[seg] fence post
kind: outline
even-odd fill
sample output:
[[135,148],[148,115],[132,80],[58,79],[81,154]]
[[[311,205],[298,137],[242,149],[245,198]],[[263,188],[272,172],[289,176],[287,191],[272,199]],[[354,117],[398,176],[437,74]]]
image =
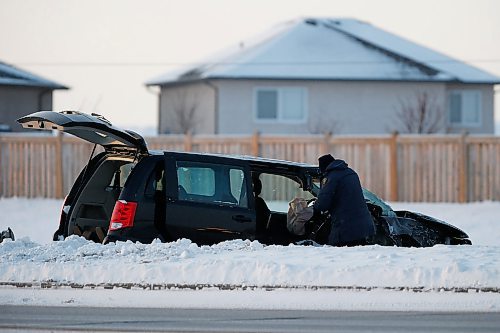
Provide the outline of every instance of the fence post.
[[192,140],[193,142],[192,134],[189,130],[188,132],[184,134],[184,151],[189,152],[193,151],[192,150],[193,145]]
[[61,131],[57,131],[56,141],[55,146],[55,196],[59,199],[63,198],[63,151],[62,147],[63,141],[63,134]]
[[323,141],[320,149],[321,149],[321,154],[319,155],[323,155],[331,153],[330,144],[332,136],[332,133],[330,132],[326,132],[324,135]]
[[398,192],[398,147],[397,143],[398,133],[396,130],[392,135],[390,141],[390,197],[389,195],[391,201],[398,201],[399,197]]
[[458,199],[460,203],[466,203],[468,200],[468,149],[466,140],[467,132],[463,132],[459,140],[459,186],[458,193],[459,197]]
[[260,148],[260,133],[257,131],[255,131],[251,139],[251,152],[252,156],[259,157],[260,155],[260,151],[259,146]]

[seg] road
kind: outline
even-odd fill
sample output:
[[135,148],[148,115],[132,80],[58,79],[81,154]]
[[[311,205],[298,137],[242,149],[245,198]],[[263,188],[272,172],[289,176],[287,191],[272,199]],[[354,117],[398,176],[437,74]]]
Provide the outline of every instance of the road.
[[500,313],[458,313],[414,312],[372,312],[272,310],[233,310],[137,308],[102,308],[78,307],[0,306],[0,332],[7,332],[285,332],[289,333],[294,332],[411,332],[498,332],[500,328]]

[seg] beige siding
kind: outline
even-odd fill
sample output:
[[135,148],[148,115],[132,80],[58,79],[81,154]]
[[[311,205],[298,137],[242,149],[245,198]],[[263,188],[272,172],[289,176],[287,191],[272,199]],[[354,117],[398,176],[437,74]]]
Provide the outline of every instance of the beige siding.
[[52,110],[52,90],[47,90],[39,88],[4,86],[0,86],[0,123],[9,125],[13,131],[23,131],[22,127],[16,122],[17,119],[25,115],[42,110]]
[[[459,133],[464,132],[494,134],[493,100],[494,96],[492,85],[448,85],[444,83],[371,82],[285,81],[261,80],[213,80],[208,83],[201,83],[162,89],[161,100],[160,133],[182,133],[172,107],[179,104],[179,96],[183,96],[192,106],[195,100],[197,107],[197,120],[193,132],[200,134],[250,134],[257,131],[264,134],[315,134],[329,132],[336,134],[349,134],[357,135],[386,134],[395,131],[407,134],[400,113],[404,105],[417,106],[417,98],[425,93],[431,102],[433,110],[441,114],[436,133]],[[307,121],[300,123],[261,122],[255,119],[255,90],[264,87],[301,87],[306,89],[307,101],[306,105]],[[474,127],[453,127],[449,126],[448,92],[454,89],[471,89],[480,90],[482,98],[482,126]]]
[[[183,134],[187,130],[194,134],[213,134],[216,130],[215,110],[216,106],[216,87],[210,85],[206,83],[198,83],[194,84],[166,88],[162,88],[160,98],[159,134]],[[192,116],[182,116],[181,113],[187,114],[192,110]]]
[[[219,88],[219,108],[220,114],[219,123],[220,133],[234,134],[238,133],[247,134],[258,131],[262,133],[285,134],[301,134],[331,132],[338,134],[385,134],[396,130],[403,131],[396,114],[401,107],[402,101],[413,102],[418,94],[426,92],[436,101],[441,109],[445,110],[446,96],[444,84],[430,83],[426,84],[418,83],[400,83],[336,82],[302,81],[219,81],[217,84]],[[303,87],[307,89],[308,100],[307,107],[308,119],[306,123],[300,124],[265,123],[255,121],[254,110],[254,90],[259,87]],[[446,131],[444,122],[441,127],[441,133]]]
[[[311,86],[311,108],[310,127],[317,132],[326,132],[330,131],[337,134],[382,134],[396,131],[405,132],[401,117],[399,115],[404,104],[416,105],[418,96],[425,93],[429,95],[441,109],[444,109],[445,97],[444,85],[433,83],[426,84],[381,82],[377,83],[357,82],[336,82],[332,83],[317,83]],[[444,122],[441,127],[444,132]]]

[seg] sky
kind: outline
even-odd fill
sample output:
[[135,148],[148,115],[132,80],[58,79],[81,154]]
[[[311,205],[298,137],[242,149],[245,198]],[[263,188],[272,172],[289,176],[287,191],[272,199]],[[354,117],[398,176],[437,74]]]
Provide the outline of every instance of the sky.
[[[70,87],[70,90],[56,91],[54,95],[54,110],[71,109],[102,114],[116,125],[147,132],[156,130],[158,113],[158,89],[145,87],[144,83],[154,77],[201,60],[227,47],[234,46],[282,22],[301,17],[347,17],[366,21],[377,27],[478,67],[500,77],[500,19],[500,1],[492,0],[348,0],[101,0],[0,0],[0,60]],[[496,107],[496,121],[500,122],[500,87],[496,87],[495,97]]]

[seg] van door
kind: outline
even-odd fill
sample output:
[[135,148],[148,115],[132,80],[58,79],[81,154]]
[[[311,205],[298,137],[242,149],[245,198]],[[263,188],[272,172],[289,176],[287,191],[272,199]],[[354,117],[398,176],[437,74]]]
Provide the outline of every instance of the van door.
[[[166,206],[166,229],[173,239],[188,238],[199,244],[212,244],[233,239],[254,239],[256,222],[253,201],[249,200],[249,193],[251,193],[251,182],[248,176],[249,172],[244,163],[233,159],[217,158],[212,156],[199,162],[199,156],[178,153],[167,159],[168,179],[167,177],[168,198]],[[169,183],[175,186],[169,187]]]

